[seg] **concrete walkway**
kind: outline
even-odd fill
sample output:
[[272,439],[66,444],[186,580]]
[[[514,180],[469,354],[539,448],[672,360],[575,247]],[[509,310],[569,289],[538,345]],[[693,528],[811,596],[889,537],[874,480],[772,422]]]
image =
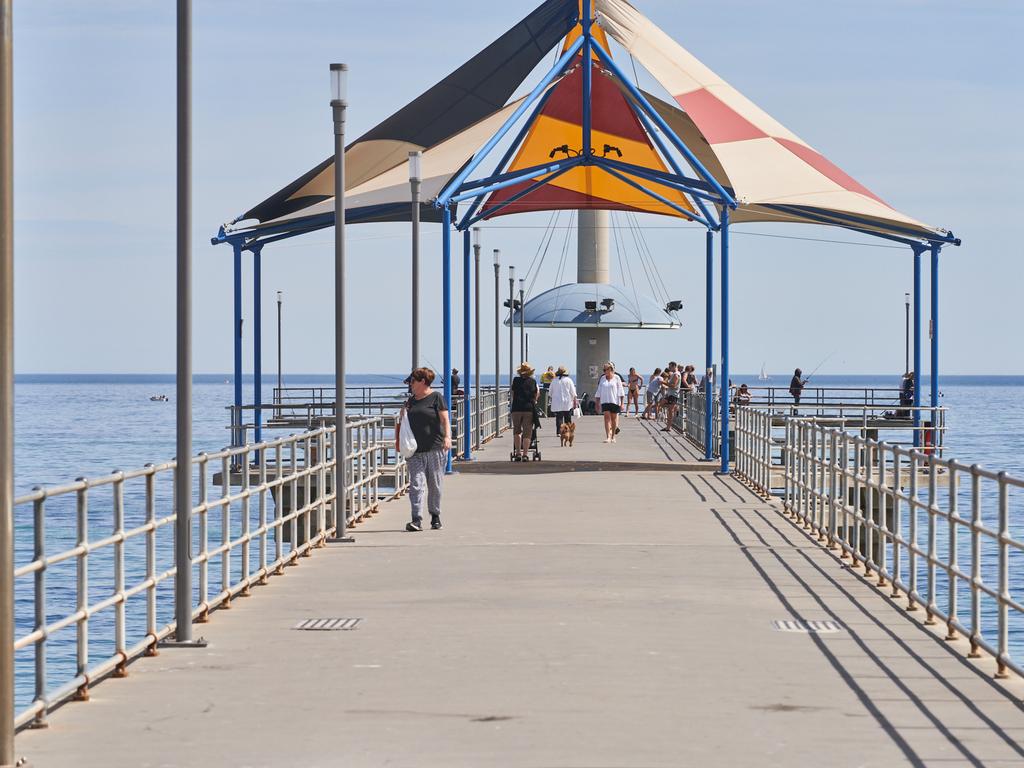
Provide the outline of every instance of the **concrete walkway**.
[[[52,715],[50,730],[21,733],[17,746],[36,768],[198,766],[515,766],[577,768],[712,766],[1018,766],[1024,764],[1024,712],[1013,696],[1024,692],[1018,680],[1002,686],[964,658],[964,648],[925,629],[738,483],[706,472],[652,471],[504,473],[508,436],[481,453],[483,471],[456,475],[445,483],[445,530],[406,534],[407,501],[396,501],[356,531],[356,544],[328,546],[199,629],[211,642],[206,650],[168,650],[132,665],[129,678],[99,684],[90,703],[68,705]],[[618,445],[599,444],[597,419],[584,419],[575,449],[561,449],[546,434],[545,460],[561,451],[625,461],[661,451],[643,423],[626,419]],[[362,618],[356,631],[306,632],[291,629],[297,621],[320,617]],[[774,620],[833,620],[844,629],[827,635],[777,631]]]

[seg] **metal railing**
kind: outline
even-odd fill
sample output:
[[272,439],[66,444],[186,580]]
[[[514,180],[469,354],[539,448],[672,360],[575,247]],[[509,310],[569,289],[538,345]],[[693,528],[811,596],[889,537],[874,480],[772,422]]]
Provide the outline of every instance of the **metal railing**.
[[828,548],[863,568],[866,577],[876,576],[878,585],[890,587],[891,598],[906,598],[908,611],[924,610],[926,623],[944,622],[948,639],[966,636],[972,658],[984,650],[994,657],[999,678],[1011,670],[1024,675],[1024,669],[1011,658],[1011,642],[1024,636],[1024,604],[1010,578],[1012,564],[1024,565],[1024,543],[1011,533],[1011,507],[1018,510],[1024,502],[1024,479],[939,456],[937,452],[874,440],[804,418],[786,418],[782,440],[772,439],[771,415],[756,409],[741,409],[737,416],[738,433],[736,475],[767,497],[782,479],[783,509]]
[[[510,391],[506,388],[481,388],[480,399],[480,424],[475,425],[473,432],[473,449],[476,450],[510,427],[510,414],[509,407]],[[455,415],[452,422],[453,434],[453,457],[458,458],[465,457],[465,439],[467,399],[464,395],[453,396],[453,410]],[[475,419],[477,394],[468,398],[468,409]]]
[[[680,401],[680,405],[673,426],[684,434],[687,439],[703,451],[706,447],[708,437],[706,433],[706,394],[701,391],[682,395]],[[718,397],[715,393],[712,397],[712,430],[711,434],[712,448],[712,456],[716,457],[721,455],[721,414]]]
[[[174,632],[173,611],[174,542],[173,485],[175,461],[92,479],[81,478],[66,486],[36,489],[15,501],[18,528],[32,537],[16,537],[16,681],[20,689],[16,726],[44,725],[48,711],[68,698],[87,699],[90,684],[108,675],[123,676],[132,658],[155,653],[158,643]],[[193,564],[197,577],[192,598],[194,620],[205,621],[211,610],[224,606],[328,540],[338,519],[338,498],[333,485],[336,430],[324,427],[296,435],[194,457]],[[389,469],[395,473],[395,494],[408,485],[403,462],[394,452],[381,417],[351,419],[347,425],[349,482],[340,495],[350,523],[376,511],[383,498],[379,479]],[[31,692],[20,682],[31,675]],[[28,605],[32,616],[20,613]]]

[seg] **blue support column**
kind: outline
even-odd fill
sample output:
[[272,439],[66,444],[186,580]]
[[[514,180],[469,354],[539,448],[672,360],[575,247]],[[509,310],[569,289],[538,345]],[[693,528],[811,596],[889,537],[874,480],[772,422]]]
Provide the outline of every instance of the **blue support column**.
[[921,445],[920,434],[921,417],[919,409],[921,405],[921,368],[922,360],[921,327],[922,302],[921,289],[921,250],[920,246],[914,246],[913,300],[913,350],[914,360],[913,377],[914,383],[913,444],[917,448]]
[[705,378],[705,421],[704,425],[705,443],[705,461],[713,461],[713,443],[712,439],[713,421],[713,383],[710,373],[713,366],[713,286],[714,236],[713,231],[709,229],[706,235],[706,322],[705,331],[706,335]]
[[720,377],[721,420],[721,474],[728,474],[730,458],[729,441],[730,416],[729,411],[729,267],[729,233],[730,211],[729,206],[723,205],[721,215],[721,345],[722,353]]
[[[931,386],[930,406],[932,410],[931,419],[933,427],[937,427],[937,418],[939,403],[939,318],[938,314],[939,302],[938,288],[939,262],[939,255],[941,247],[938,243],[932,243],[931,248],[931,267],[930,271],[931,283],[931,300],[930,304],[931,316],[930,382]],[[933,429],[932,436],[933,445],[937,445],[939,436],[938,431]]]
[[[444,395],[448,409],[449,417],[453,422],[451,374],[452,361],[451,274],[451,208],[446,204],[443,208],[442,239],[443,245],[443,363]],[[446,473],[452,473],[452,452],[448,451]]]
[[262,327],[261,296],[262,288],[261,265],[262,246],[258,245],[253,248],[254,268],[253,285],[254,289],[253,300],[254,348],[253,352],[254,372],[254,379],[255,429],[254,440],[257,444],[262,441],[262,411],[259,407],[262,403]]
[[467,228],[463,233],[463,337],[464,368],[463,373],[464,388],[465,395],[463,399],[464,420],[463,424],[465,445],[464,454],[464,460],[468,461],[472,459],[473,410],[470,405],[471,400],[470,396],[472,379],[472,359],[471,355],[472,329],[471,325],[472,313],[471,286],[472,272],[471,249],[471,231]]
[[238,447],[242,444],[241,430],[236,428],[242,423],[241,408],[243,400],[242,383],[242,331],[243,327],[242,312],[242,249],[240,243],[233,243],[233,305],[234,365],[233,380],[235,412],[234,416],[236,429],[232,429],[232,447]]

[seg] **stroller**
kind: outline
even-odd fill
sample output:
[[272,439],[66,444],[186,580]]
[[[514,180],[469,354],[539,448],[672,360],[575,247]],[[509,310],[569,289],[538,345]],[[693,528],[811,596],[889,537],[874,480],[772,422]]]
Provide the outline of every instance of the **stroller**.
[[[542,456],[539,444],[538,431],[541,427],[541,417],[542,411],[539,406],[534,411],[530,443],[531,444],[530,453],[532,461],[542,461]],[[515,454],[514,451],[510,454],[510,461],[515,461]]]

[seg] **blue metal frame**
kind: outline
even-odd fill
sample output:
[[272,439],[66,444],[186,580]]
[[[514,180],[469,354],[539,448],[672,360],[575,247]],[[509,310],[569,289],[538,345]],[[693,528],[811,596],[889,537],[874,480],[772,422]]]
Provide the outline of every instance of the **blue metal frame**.
[[261,301],[262,285],[262,243],[252,247],[254,272],[253,277],[253,345],[253,360],[255,420],[255,429],[254,438],[256,443],[262,442],[262,374],[262,305]]
[[[452,357],[452,329],[451,262],[451,208],[446,204],[443,209],[442,236],[443,266],[443,365],[444,395],[450,420],[450,424],[454,422],[452,406],[452,384],[451,379]],[[452,450],[447,452],[446,473],[452,473]]]
[[921,405],[921,363],[922,359],[921,336],[921,319],[922,307],[921,284],[921,258],[924,247],[916,244],[913,249],[913,292],[914,296],[913,303],[914,366],[913,374],[914,378],[914,404],[913,423],[914,427],[913,444],[917,448],[921,445],[920,433],[921,415],[919,409]]
[[710,372],[713,366],[713,289],[714,233],[710,228],[706,234],[706,298],[705,391],[705,421],[704,425],[705,443],[705,461],[713,461],[713,384]]
[[723,205],[721,213],[721,339],[722,356],[720,380],[721,418],[721,474],[729,474],[730,452],[729,441],[730,421],[729,406],[730,402],[729,383],[729,320],[730,316],[729,301],[729,227],[730,221],[729,208]]
[[[232,242],[233,250],[233,304],[234,326],[233,333],[234,371],[233,378],[234,402],[236,417],[241,424],[242,415],[241,410],[243,402],[242,379],[242,342],[243,338],[242,301],[242,246],[240,242]],[[232,430],[232,447],[238,447],[242,444],[240,430]]]
[[697,174],[713,187],[725,204],[732,208],[736,208],[737,204],[735,200],[707,170],[699,160],[680,138],[671,129],[663,118],[650,104],[640,91],[634,86],[616,64],[609,53],[605,51],[599,43],[591,40],[591,46],[601,60],[613,73],[630,94],[636,102],[665,134],[676,148],[684,157]]
[[901,233],[909,239],[901,239],[895,234],[874,232],[870,228],[879,226],[878,222],[865,218],[830,210],[827,214],[810,212],[798,206],[767,204],[765,207],[831,225],[846,227],[863,233],[877,236],[914,246],[919,245],[918,240],[925,240],[931,243],[949,243],[960,246],[961,241],[950,233],[945,236],[932,235],[907,228],[889,224],[885,225],[893,233]]
[[470,406],[470,398],[472,375],[471,343],[472,339],[471,319],[472,313],[471,286],[472,270],[471,249],[471,231],[467,228],[463,233],[463,345],[464,367],[463,374],[465,383],[464,390],[465,394],[463,399],[464,409],[464,437],[465,441],[464,460],[472,461],[473,410]]
[[642,192],[653,199],[671,208],[690,220],[703,224],[711,228],[711,223],[696,214],[669,200],[662,195],[649,189],[610,167],[604,166],[598,163],[599,167],[603,167],[604,171],[609,174],[630,186]]
[[[714,204],[721,204],[721,200],[714,194],[703,189],[708,186],[704,182],[681,175],[674,174],[634,165],[612,158],[602,157],[593,159],[593,164],[606,168],[611,168],[661,184],[668,186],[691,195],[698,201],[708,201]],[[711,221],[716,228],[719,224],[711,213],[706,213],[705,218]],[[706,212],[706,207],[702,206],[702,210]]]
[[[475,216],[467,222],[463,220],[460,229],[468,229],[480,221],[493,216],[499,211],[511,205],[530,194],[537,189],[548,184],[552,181],[575,167],[582,165],[582,159],[574,159],[575,165],[569,165],[543,179],[539,180],[486,211]],[[477,199],[482,201],[483,197]]]
[[453,195],[491,152],[510,129],[539,98],[554,79],[561,74],[565,67],[582,47],[586,35],[575,41],[573,45],[559,58],[555,65],[507,120],[498,131],[466,165],[442,190],[435,202],[436,207],[446,207]]
[[474,187],[451,197],[450,203],[457,204],[463,201],[484,196],[491,193],[532,179],[539,175],[548,175],[577,166],[582,164],[579,159],[575,158],[569,160],[556,162],[550,164],[503,175],[497,179],[485,179],[474,183]]

